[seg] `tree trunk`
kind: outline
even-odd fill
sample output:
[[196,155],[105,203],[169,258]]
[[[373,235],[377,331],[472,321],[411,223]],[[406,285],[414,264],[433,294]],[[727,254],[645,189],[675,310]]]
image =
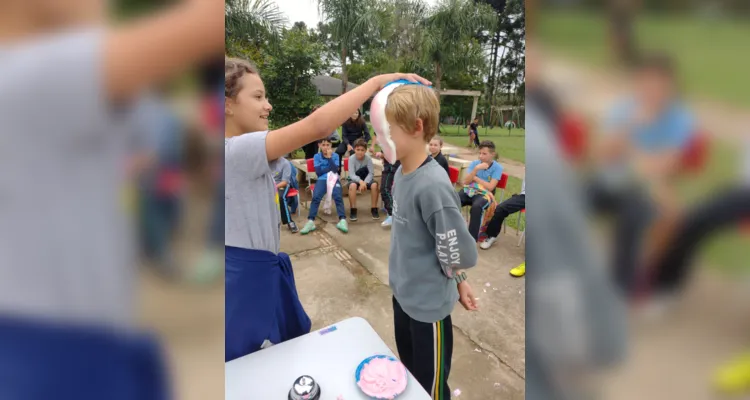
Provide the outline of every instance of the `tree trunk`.
[[438,91],[442,90],[441,89],[441,85],[442,71],[440,62],[435,62],[435,89]]
[[495,34],[492,45],[492,59],[491,70],[489,80],[489,99],[494,95],[494,88],[496,80],[497,68],[497,56],[499,45],[500,34],[499,29]]
[[346,93],[347,92],[348,80],[346,60],[347,56],[347,51],[346,46],[342,46],[341,55],[342,75],[341,73],[342,87],[342,94]]
[[618,0],[609,0],[609,20],[610,36],[615,52],[615,57],[618,62],[624,65],[629,65],[633,63],[636,57],[637,51],[633,29],[634,7],[630,1]]

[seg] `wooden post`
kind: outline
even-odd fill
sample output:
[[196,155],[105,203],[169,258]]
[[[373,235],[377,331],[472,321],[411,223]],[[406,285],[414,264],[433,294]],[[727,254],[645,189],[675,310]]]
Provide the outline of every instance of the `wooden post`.
[[478,103],[479,96],[474,96],[474,98],[471,115],[471,123],[475,119]]

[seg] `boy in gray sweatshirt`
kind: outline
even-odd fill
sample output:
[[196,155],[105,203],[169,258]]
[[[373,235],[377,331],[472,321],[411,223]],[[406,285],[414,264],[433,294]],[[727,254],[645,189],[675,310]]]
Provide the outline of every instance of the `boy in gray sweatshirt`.
[[366,154],[367,150],[367,142],[363,139],[357,139],[354,143],[354,154],[349,157],[348,168],[349,183],[348,194],[350,205],[350,221],[357,221],[357,194],[369,190],[371,191],[371,214],[373,219],[379,219],[378,204],[378,183],[373,180],[375,171],[372,159]]
[[474,266],[477,261],[477,247],[460,213],[460,201],[442,167],[424,152],[425,145],[437,132],[439,109],[438,99],[434,91],[427,86],[406,84],[397,88],[389,95],[385,112],[401,167],[395,172],[393,194],[393,220],[389,264],[389,283],[393,293],[394,325],[397,348],[401,360],[433,399],[449,399],[451,393],[447,383],[451,365],[453,341],[451,313],[458,300],[468,310],[477,310],[476,302],[463,270]]

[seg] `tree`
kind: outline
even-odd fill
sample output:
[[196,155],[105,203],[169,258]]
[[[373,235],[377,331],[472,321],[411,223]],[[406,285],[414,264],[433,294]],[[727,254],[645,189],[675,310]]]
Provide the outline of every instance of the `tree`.
[[487,101],[484,105],[489,113],[491,120],[494,110],[493,106],[502,101],[498,93],[507,95],[504,101],[511,104],[524,94],[519,92],[519,87],[524,82],[525,59],[525,13],[523,0],[481,0],[491,5],[497,18],[496,23],[488,33],[489,55],[489,75],[487,81]]
[[262,70],[263,78],[273,110],[271,114],[271,121],[274,126],[282,126],[292,123],[309,114],[312,107],[320,102],[317,90],[312,81],[313,77],[319,75],[326,67],[323,58],[325,48],[315,35],[308,31],[304,24],[297,24],[291,29],[282,31],[280,43],[277,50],[267,56],[265,66]]
[[318,0],[319,12],[332,41],[338,51],[338,57],[341,67],[342,93],[346,92],[348,80],[347,60],[350,56],[352,48],[358,39],[368,38],[378,24],[377,4],[375,0]]
[[248,44],[258,47],[268,44],[277,44],[281,32],[287,21],[286,17],[281,11],[273,0],[225,0],[225,45],[227,49],[236,50],[236,47]]
[[481,45],[476,38],[480,32],[485,30],[495,22],[491,9],[486,4],[476,4],[469,0],[442,0],[423,23],[424,29],[424,39],[422,43],[425,56],[431,63],[434,68],[434,77],[433,82],[436,89],[440,90],[443,76],[447,73],[466,68],[471,61],[481,60],[484,64]]

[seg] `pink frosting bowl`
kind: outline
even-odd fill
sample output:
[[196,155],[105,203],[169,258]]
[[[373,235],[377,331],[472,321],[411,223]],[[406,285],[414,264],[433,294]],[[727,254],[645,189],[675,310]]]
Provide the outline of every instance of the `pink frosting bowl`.
[[394,399],[404,392],[407,386],[408,380],[408,375],[405,366],[396,358],[384,355],[376,355],[367,358],[360,363],[355,372],[355,381],[362,392],[366,395],[374,399]]

